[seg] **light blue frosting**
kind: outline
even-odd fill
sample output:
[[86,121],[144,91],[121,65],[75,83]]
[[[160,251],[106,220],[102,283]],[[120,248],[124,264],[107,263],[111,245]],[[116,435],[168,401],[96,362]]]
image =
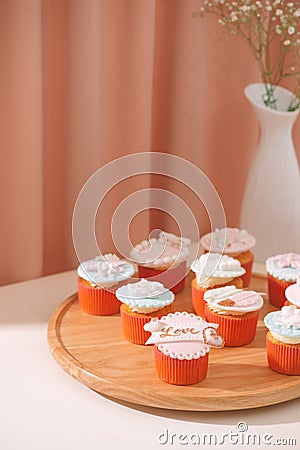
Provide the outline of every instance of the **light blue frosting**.
[[[295,282],[297,278],[300,274],[300,270],[289,266],[285,267],[280,267],[279,262],[276,258],[278,258],[275,256],[273,257],[269,257],[266,261],[266,268],[268,273],[272,276],[279,279],[279,280],[283,280],[289,282]],[[283,254],[282,256],[289,255],[287,254]],[[280,256],[282,255],[277,255]]]
[[135,269],[133,265],[124,260],[120,260],[121,265],[114,269],[114,265],[104,264],[111,269],[107,271],[103,270],[99,270],[99,265],[104,262],[100,256],[95,258],[81,263],[77,270],[77,273],[80,278],[84,279],[89,282],[92,282],[96,284],[107,283],[117,283],[126,280],[131,277],[135,273]]
[[[300,325],[295,326],[287,321],[285,324],[283,323],[284,319],[283,317],[282,310],[279,311],[275,311],[270,313],[265,316],[264,320],[265,326],[271,331],[269,332],[274,332],[282,336],[287,337],[300,337]],[[288,306],[284,308],[289,308]]]
[[[128,284],[117,289],[116,293],[116,297],[123,303],[131,307],[142,308],[162,308],[172,303],[175,297],[173,293],[167,289],[160,283],[142,279],[139,283]],[[141,292],[133,292],[135,288],[138,288],[144,284],[146,288]],[[149,288],[147,293],[147,287]],[[156,286],[158,289],[155,290]]]

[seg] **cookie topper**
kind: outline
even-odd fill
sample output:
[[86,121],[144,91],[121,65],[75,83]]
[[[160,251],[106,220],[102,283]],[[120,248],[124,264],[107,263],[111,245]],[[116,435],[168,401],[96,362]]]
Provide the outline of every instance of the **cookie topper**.
[[168,323],[168,316],[161,319],[154,318],[144,326],[144,329],[152,333],[148,340],[146,341],[145,345],[174,342],[193,342],[198,341],[211,347],[216,348],[220,348],[224,346],[224,340],[217,332],[218,324],[213,323],[209,323],[199,317],[195,316],[192,318],[187,317],[184,322],[172,323],[173,322]]

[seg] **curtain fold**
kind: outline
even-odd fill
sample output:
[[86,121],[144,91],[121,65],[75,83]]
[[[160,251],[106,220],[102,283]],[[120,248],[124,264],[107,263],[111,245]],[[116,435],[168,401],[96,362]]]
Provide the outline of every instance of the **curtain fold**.
[[[77,260],[72,241],[72,213],[76,199],[84,183],[100,167],[121,156],[145,151],[164,152],[181,156],[198,166],[214,183],[224,205],[229,225],[238,225],[244,186],[258,136],[258,126],[255,115],[243,94],[244,86],[259,79],[257,69],[245,44],[234,38],[221,36],[214,16],[203,19],[191,17],[201,4],[199,0],[11,0],[0,2],[0,23],[1,155],[1,199],[2,205],[0,283],[4,284],[62,271],[76,267]],[[113,188],[100,206],[95,222],[100,249],[104,252],[115,250],[109,227],[113,214],[122,199],[140,189],[158,187],[173,191],[182,198],[195,214],[202,234],[209,228],[209,221],[205,209],[187,187],[169,178],[149,175],[129,179]],[[130,231],[134,243],[144,238],[150,229],[159,227],[176,232],[176,224],[165,214],[155,211],[146,211],[136,217]],[[298,120],[294,134],[299,158],[300,125]]]

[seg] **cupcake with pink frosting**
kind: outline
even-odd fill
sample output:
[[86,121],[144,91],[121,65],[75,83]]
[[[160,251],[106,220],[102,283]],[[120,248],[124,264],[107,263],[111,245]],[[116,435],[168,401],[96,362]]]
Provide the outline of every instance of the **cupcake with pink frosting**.
[[179,237],[173,234],[165,232],[160,232],[157,238],[152,238],[143,241],[135,246],[132,250],[130,254],[132,260],[138,264],[138,273],[140,278],[145,278],[160,282],[166,287],[176,294],[182,291],[184,287],[185,278],[187,271],[187,261],[189,254],[189,247],[191,240],[184,237]]
[[284,304],[286,300],[285,293],[287,289],[295,283],[300,275],[300,255],[295,253],[285,253],[270,257],[266,261],[266,266],[268,282],[269,302],[275,306],[281,308]]
[[221,348],[224,344],[224,339],[217,333],[218,325],[214,323],[208,323],[202,318],[186,312],[174,312],[160,318],[161,319],[154,318],[144,326],[145,330],[151,334],[145,345],[154,344],[154,354],[156,370],[158,375],[161,380],[171,384],[180,385],[189,385],[198,383],[206,378],[208,366],[208,359],[210,348]]
[[248,287],[251,279],[252,268],[254,256],[251,250],[255,245],[256,241],[254,237],[245,230],[237,228],[227,228],[217,229],[201,237],[201,245],[206,252],[221,253],[232,257],[239,260],[246,272],[242,277],[244,287]]
[[217,323],[219,326],[218,330],[225,340],[225,346],[233,347],[246,345],[252,342],[255,338],[258,319],[259,311],[263,306],[264,302],[262,296],[263,294],[250,290],[239,289],[234,286],[228,286],[210,290],[204,293],[205,306],[204,311],[206,320],[210,322]]

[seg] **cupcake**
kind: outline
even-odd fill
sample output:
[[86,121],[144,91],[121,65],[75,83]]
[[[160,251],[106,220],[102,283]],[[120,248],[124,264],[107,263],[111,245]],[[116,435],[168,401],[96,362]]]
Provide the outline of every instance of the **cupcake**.
[[271,304],[275,306],[281,308],[284,304],[285,300],[285,290],[290,286],[296,282],[297,278],[300,274],[300,255],[293,253],[285,253],[277,256],[269,257],[266,261],[266,268],[267,272],[268,284],[269,299]]
[[152,281],[158,281],[162,283],[175,294],[179,293],[183,290],[187,268],[186,262],[189,255],[189,251],[190,239],[182,237],[178,237],[172,234],[161,231],[157,238],[150,238],[150,241],[145,240],[135,246],[132,250],[130,256],[138,265],[138,273],[140,278],[151,278]]
[[154,318],[144,326],[147,332],[151,332],[151,336],[145,344],[154,344],[154,354],[156,370],[159,378],[167,383],[179,385],[188,385],[198,383],[206,378],[208,366],[208,358],[210,347],[223,347],[224,343],[223,339],[217,332],[218,325],[208,323],[202,318],[186,312],[174,312],[160,318],[161,319]]
[[205,318],[210,322],[216,323],[220,326],[218,330],[225,340],[225,345],[230,347],[241,346],[251,343],[255,337],[259,311],[263,305],[263,300],[260,294],[254,291],[239,289],[234,286],[228,286],[209,290],[204,293],[205,306],[204,308]]
[[144,345],[151,334],[144,330],[144,325],[150,321],[154,317],[160,317],[172,311],[172,305],[175,295],[158,282],[143,279],[136,283],[124,285],[117,290],[116,296],[122,303],[120,311],[124,338],[130,342],[137,344]]
[[293,305],[285,306],[279,311],[272,312],[266,315],[264,321],[266,326],[269,330],[266,337],[266,344],[268,363],[270,368],[277,372],[288,375],[300,375],[300,310]]
[[286,306],[293,305],[300,309],[300,275],[299,277],[298,275],[296,284],[293,284],[288,287],[285,291],[285,296],[287,300],[285,301],[284,305]]
[[221,253],[233,257],[239,261],[246,272],[242,277],[244,287],[248,287],[251,279],[252,268],[254,257],[253,253],[249,250],[255,245],[255,238],[245,230],[241,230],[237,228],[225,228],[221,229],[217,229],[213,232],[204,235],[201,239],[201,245],[206,252]]
[[215,253],[206,253],[192,263],[191,270],[195,272],[196,276],[192,281],[192,300],[194,311],[199,315],[204,316],[204,301],[203,296],[206,291],[218,287],[223,287],[229,285],[233,285],[239,288],[243,287],[241,276],[245,274],[245,269],[243,268],[238,260],[228,256]]
[[135,272],[133,265],[113,254],[105,254],[81,263],[77,270],[78,278],[78,299],[81,310],[87,313],[95,315],[110,315],[119,313],[121,304],[117,299],[115,294],[116,290],[124,281],[129,279]]

